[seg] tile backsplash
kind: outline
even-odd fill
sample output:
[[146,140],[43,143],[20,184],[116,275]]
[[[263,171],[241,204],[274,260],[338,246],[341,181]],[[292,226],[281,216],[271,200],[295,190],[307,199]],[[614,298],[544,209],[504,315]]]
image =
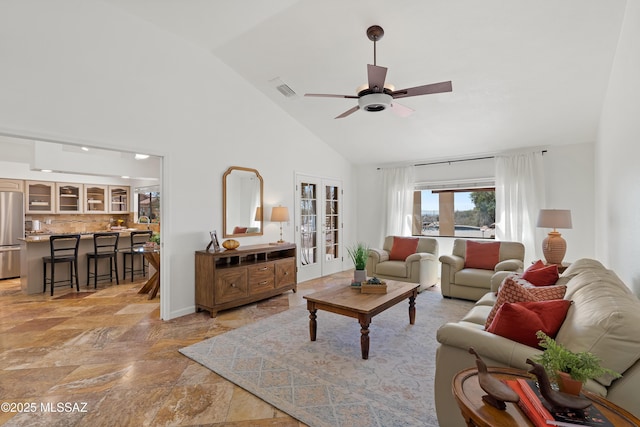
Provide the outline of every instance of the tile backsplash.
[[127,228],[148,229],[159,232],[160,224],[139,224],[134,222],[134,216],[132,212],[128,214],[30,214],[25,217],[25,230],[27,234],[32,233],[32,221],[36,220],[40,221],[40,233],[87,233],[110,230],[110,227],[118,225],[117,220],[123,220],[122,226]]

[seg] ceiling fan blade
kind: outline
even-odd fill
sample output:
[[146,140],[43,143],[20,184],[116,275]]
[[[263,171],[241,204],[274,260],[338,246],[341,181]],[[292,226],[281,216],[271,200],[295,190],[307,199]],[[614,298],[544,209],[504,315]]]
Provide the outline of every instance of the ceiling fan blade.
[[391,95],[394,99],[399,98],[422,95],[439,93],[452,91],[452,85],[451,81],[445,81],[447,82],[442,82],[398,90],[391,93]]
[[387,68],[369,64],[367,66],[368,77],[369,89],[373,90],[376,92],[382,92],[384,88],[385,79],[386,79]]
[[303,96],[310,97],[322,97],[339,98],[358,99],[358,96],[348,95],[344,95],[324,94],[312,94],[308,93]]
[[396,103],[398,102],[393,102],[391,105],[391,110],[397,115],[401,117],[406,117],[412,114],[415,110],[401,104]]
[[348,110],[336,117],[334,118],[337,119],[338,119],[346,117],[359,110],[359,106],[356,106]]

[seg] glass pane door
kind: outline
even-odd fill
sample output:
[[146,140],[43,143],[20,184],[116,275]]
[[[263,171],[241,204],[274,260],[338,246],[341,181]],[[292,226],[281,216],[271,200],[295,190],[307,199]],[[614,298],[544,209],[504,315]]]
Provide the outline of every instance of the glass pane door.
[[300,274],[304,277],[317,277],[320,271],[319,260],[318,235],[318,184],[307,180],[303,180],[298,183],[299,211],[299,252]]
[[341,216],[341,183],[313,177],[298,176],[296,182],[296,202],[299,210],[296,215],[296,240],[299,250],[298,259],[299,265],[298,280],[302,281],[341,271],[342,267]]
[[341,183],[323,180],[324,196],[324,210],[323,214],[324,220],[324,251],[322,271],[322,275],[331,274],[342,270],[342,256],[341,245],[342,247],[341,234],[342,229],[341,222]]

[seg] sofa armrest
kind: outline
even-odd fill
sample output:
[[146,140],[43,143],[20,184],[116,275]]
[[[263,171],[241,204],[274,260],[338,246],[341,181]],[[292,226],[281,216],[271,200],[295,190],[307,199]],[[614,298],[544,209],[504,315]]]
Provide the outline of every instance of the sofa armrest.
[[[526,359],[542,353],[542,351],[525,345],[486,331],[478,327],[472,327],[462,322],[460,323],[447,323],[440,327],[437,332],[437,341],[443,345],[456,347],[467,351],[472,346],[481,357],[490,359],[498,362],[504,366],[528,370],[530,366],[526,364]],[[473,365],[473,359],[470,357],[471,365]]]
[[506,277],[514,275],[514,276],[518,274],[511,271],[496,271],[491,278],[491,291],[495,293],[497,293],[499,289],[500,286]]
[[524,265],[523,261],[516,259],[508,259],[500,262],[495,266],[494,271],[504,271],[519,272],[523,271]]
[[386,251],[382,249],[369,249],[369,257],[373,259],[374,263],[378,263],[383,262],[389,260],[389,253]]
[[441,263],[449,265],[452,271],[454,272],[462,270],[464,267],[464,258],[454,255],[443,255],[438,259]]
[[410,255],[405,259],[405,263],[416,262],[431,260],[436,260],[436,256],[430,253],[415,253]]
[[367,259],[365,268],[368,276],[376,276],[376,268],[379,263],[385,261],[389,260],[389,253],[382,249],[369,249],[368,257]]

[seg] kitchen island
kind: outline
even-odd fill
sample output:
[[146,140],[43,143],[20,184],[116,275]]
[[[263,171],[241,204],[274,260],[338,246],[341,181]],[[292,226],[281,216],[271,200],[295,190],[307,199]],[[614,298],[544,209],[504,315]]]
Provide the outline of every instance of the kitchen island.
[[[50,249],[49,238],[51,234],[33,234],[17,240],[21,241],[20,262],[21,266],[20,273],[21,287],[23,292],[27,294],[43,293],[43,257],[50,255]],[[59,233],[62,234],[80,234],[81,236],[78,251],[78,272],[80,285],[87,285],[87,258],[86,254],[94,251],[93,233]],[[119,248],[124,248],[129,247],[129,239],[130,233],[134,229],[120,230]],[[68,279],[68,268],[56,268],[56,281]],[[121,274],[123,266],[121,256],[118,260],[119,275]],[[108,269],[108,267],[100,266],[103,268]]]

